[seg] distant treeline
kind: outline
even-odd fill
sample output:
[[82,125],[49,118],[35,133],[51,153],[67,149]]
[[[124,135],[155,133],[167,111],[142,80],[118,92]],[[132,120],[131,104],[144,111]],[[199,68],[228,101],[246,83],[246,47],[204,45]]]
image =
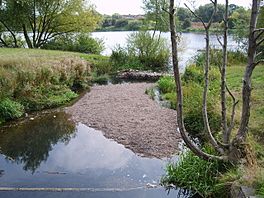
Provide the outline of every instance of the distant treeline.
[[[126,31],[149,30],[155,30],[155,23],[154,18],[150,15],[154,13],[147,13],[144,15],[121,15],[116,13],[112,15],[103,15],[103,19],[100,26],[96,31]],[[179,7],[176,14],[178,26],[182,31],[200,31],[203,29],[198,19],[193,16],[188,9],[183,7]],[[234,4],[229,4],[230,13],[230,18],[229,23],[230,29],[241,29],[243,24],[248,24],[249,21],[250,11],[244,8],[245,7],[238,6]],[[194,10],[195,13],[202,18],[204,22],[208,22],[213,11],[213,4],[207,4],[202,6],[201,6]],[[216,14],[213,19],[214,25],[215,30],[222,25],[223,18],[225,7],[221,4],[218,5],[218,10]],[[167,18],[163,18],[161,22],[165,25],[165,30],[163,26],[163,30],[168,31],[168,25],[166,25]]]

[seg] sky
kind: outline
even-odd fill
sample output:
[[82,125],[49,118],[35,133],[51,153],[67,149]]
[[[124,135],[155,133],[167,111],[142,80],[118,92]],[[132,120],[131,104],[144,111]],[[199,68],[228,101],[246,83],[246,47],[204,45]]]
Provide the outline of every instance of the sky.
[[[143,4],[143,0],[90,0],[90,2],[96,6],[96,9],[99,13],[111,15],[115,13],[124,14],[144,14],[144,12],[142,8]],[[252,1],[250,0],[230,0],[230,4],[234,3],[234,4],[246,7],[249,7]],[[211,2],[208,0],[196,0],[196,6],[202,5]],[[181,2],[181,6],[184,2],[188,2],[188,0],[178,0],[174,2]],[[218,0],[219,3],[223,3],[226,1],[224,0]]]

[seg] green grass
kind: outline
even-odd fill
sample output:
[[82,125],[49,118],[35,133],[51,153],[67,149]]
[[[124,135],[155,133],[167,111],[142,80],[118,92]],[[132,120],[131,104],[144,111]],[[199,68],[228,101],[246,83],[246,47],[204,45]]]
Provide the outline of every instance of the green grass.
[[1,103],[1,109],[7,109],[5,113],[0,114],[0,123],[15,118],[22,116],[21,109],[25,110],[26,112],[40,110],[47,108],[51,108],[63,105],[67,103],[78,96],[74,91],[78,89],[86,89],[91,79],[91,67],[92,61],[88,60],[100,59],[100,55],[89,55],[71,52],[34,49],[22,49],[0,48],[0,101],[8,101]]
[[[163,179],[164,185],[172,183],[184,188],[191,189],[203,196],[208,197],[220,192],[222,188],[227,189],[225,185],[236,182],[256,188],[257,192],[260,196],[264,196],[264,189],[263,174],[259,174],[264,171],[264,128],[264,102],[263,98],[264,94],[264,68],[262,64],[261,66],[256,67],[252,76],[252,94],[251,113],[249,127],[249,134],[248,142],[252,150],[252,156],[256,157],[254,168],[250,167],[245,167],[233,168],[229,170],[220,171],[217,167],[210,169],[210,167],[215,165],[214,162],[206,162],[200,159],[189,152],[183,156],[178,164],[169,164],[166,171],[166,175]],[[201,103],[202,83],[200,79],[200,73],[196,72],[196,68],[191,67],[187,70],[188,72],[182,77],[183,81],[184,108],[186,129],[190,132],[198,128],[196,131],[201,131],[203,121],[202,118],[193,113],[192,110],[199,109],[196,111],[201,112]],[[243,66],[238,65],[227,68],[227,82],[230,89],[239,102],[236,114],[236,125],[234,131],[235,134],[239,125],[242,103],[242,80],[246,64]],[[220,115],[220,104],[220,99],[219,94],[220,84],[220,80],[216,80],[210,85],[209,92],[208,105],[214,107],[211,111]],[[162,78],[157,84],[164,93],[163,97],[168,100],[173,104],[172,107],[176,107],[176,94],[173,88],[170,88],[174,86],[172,79]],[[230,111],[232,104],[230,95],[228,97],[228,113],[230,116]],[[220,197],[226,197],[222,193]],[[214,117],[209,114],[210,119]],[[187,122],[189,117],[190,122]],[[211,128],[213,126],[210,122]]]
[[[220,183],[219,179],[222,173],[226,171],[228,168],[227,164],[224,164],[221,162],[213,160],[209,161],[205,161],[194,154],[190,151],[188,151],[180,155],[179,161],[175,164],[168,164],[166,170],[166,174],[161,180],[161,184],[165,186],[165,187],[173,184],[182,188],[190,190],[194,193],[198,193],[201,197],[218,197],[220,191],[221,193],[221,197],[228,197],[223,193],[227,193],[225,183]],[[212,154],[212,149],[208,147],[204,150]]]
[[[263,98],[264,94],[264,69],[263,65],[258,65],[255,69],[252,76],[252,89],[253,87],[252,94],[251,115],[250,117],[249,130],[251,132],[255,135],[260,137],[264,137],[264,128],[263,130],[264,122],[264,102]],[[245,67],[239,66],[235,66],[233,67],[228,67],[227,72],[227,81],[228,85],[230,88],[235,94],[237,98],[240,102],[240,107],[241,109],[242,95],[242,81]]]

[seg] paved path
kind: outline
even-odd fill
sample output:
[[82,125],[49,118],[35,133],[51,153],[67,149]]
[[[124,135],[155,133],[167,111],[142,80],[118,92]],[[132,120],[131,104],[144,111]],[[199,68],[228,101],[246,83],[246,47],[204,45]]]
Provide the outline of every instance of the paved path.
[[94,128],[101,130],[107,138],[110,138],[124,145],[136,153],[144,155],[144,156],[161,158],[170,156],[177,152],[180,139],[180,135],[176,131],[176,111],[162,107],[145,94],[145,90],[154,85],[149,83],[126,83],[124,84],[97,86],[92,87],[91,91],[85,95],[76,103],[72,106],[67,108],[66,111],[72,115],[74,120],[82,123]]

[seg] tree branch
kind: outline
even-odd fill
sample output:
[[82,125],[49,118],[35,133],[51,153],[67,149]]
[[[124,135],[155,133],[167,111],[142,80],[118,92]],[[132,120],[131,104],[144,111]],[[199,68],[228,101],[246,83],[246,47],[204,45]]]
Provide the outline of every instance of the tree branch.
[[222,47],[223,47],[223,44],[221,40],[220,39],[219,35],[215,35],[217,36],[217,40]]
[[264,63],[264,59],[262,59],[254,63],[254,67],[255,67],[260,64]]
[[171,33],[172,53],[173,67],[175,83],[176,83],[177,103],[177,122],[179,127],[178,129],[182,137],[188,148],[198,156],[204,159],[205,160],[209,160],[213,159],[225,161],[228,159],[227,156],[220,156],[210,155],[204,152],[199,148],[191,141],[186,131],[183,120],[183,105],[182,107],[183,102],[183,98],[181,82],[180,74],[179,70],[178,57],[177,36],[174,13],[175,14],[174,4],[174,0],[170,0],[170,29]]
[[257,47],[263,43],[264,42],[264,38],[263,38],[259,41],[258,41],[256,45],[257,45]]
[[236,107],[239,102],[237,99],[236,101],[236,99],[226,84],[226,89],[231,97],[233,102],[232,110],[231,119],[230,125],[227,131],[228,140],[230,141],[230,136],[232,131],[234,127],[235,121],[235,111]]
[[254,31],[254,33],[259,32],[260,30],[260,32],[256,37],[255,39],[258,40],[264,32],[264,28],[260,29],[257,30],[259,31]]
[[185,3],[184,2],[185,7],[197,18],[201,21],[205,29],[207,28],[205,23],[201,17],[197,15],[194,11],[191,10],[189,6]]

